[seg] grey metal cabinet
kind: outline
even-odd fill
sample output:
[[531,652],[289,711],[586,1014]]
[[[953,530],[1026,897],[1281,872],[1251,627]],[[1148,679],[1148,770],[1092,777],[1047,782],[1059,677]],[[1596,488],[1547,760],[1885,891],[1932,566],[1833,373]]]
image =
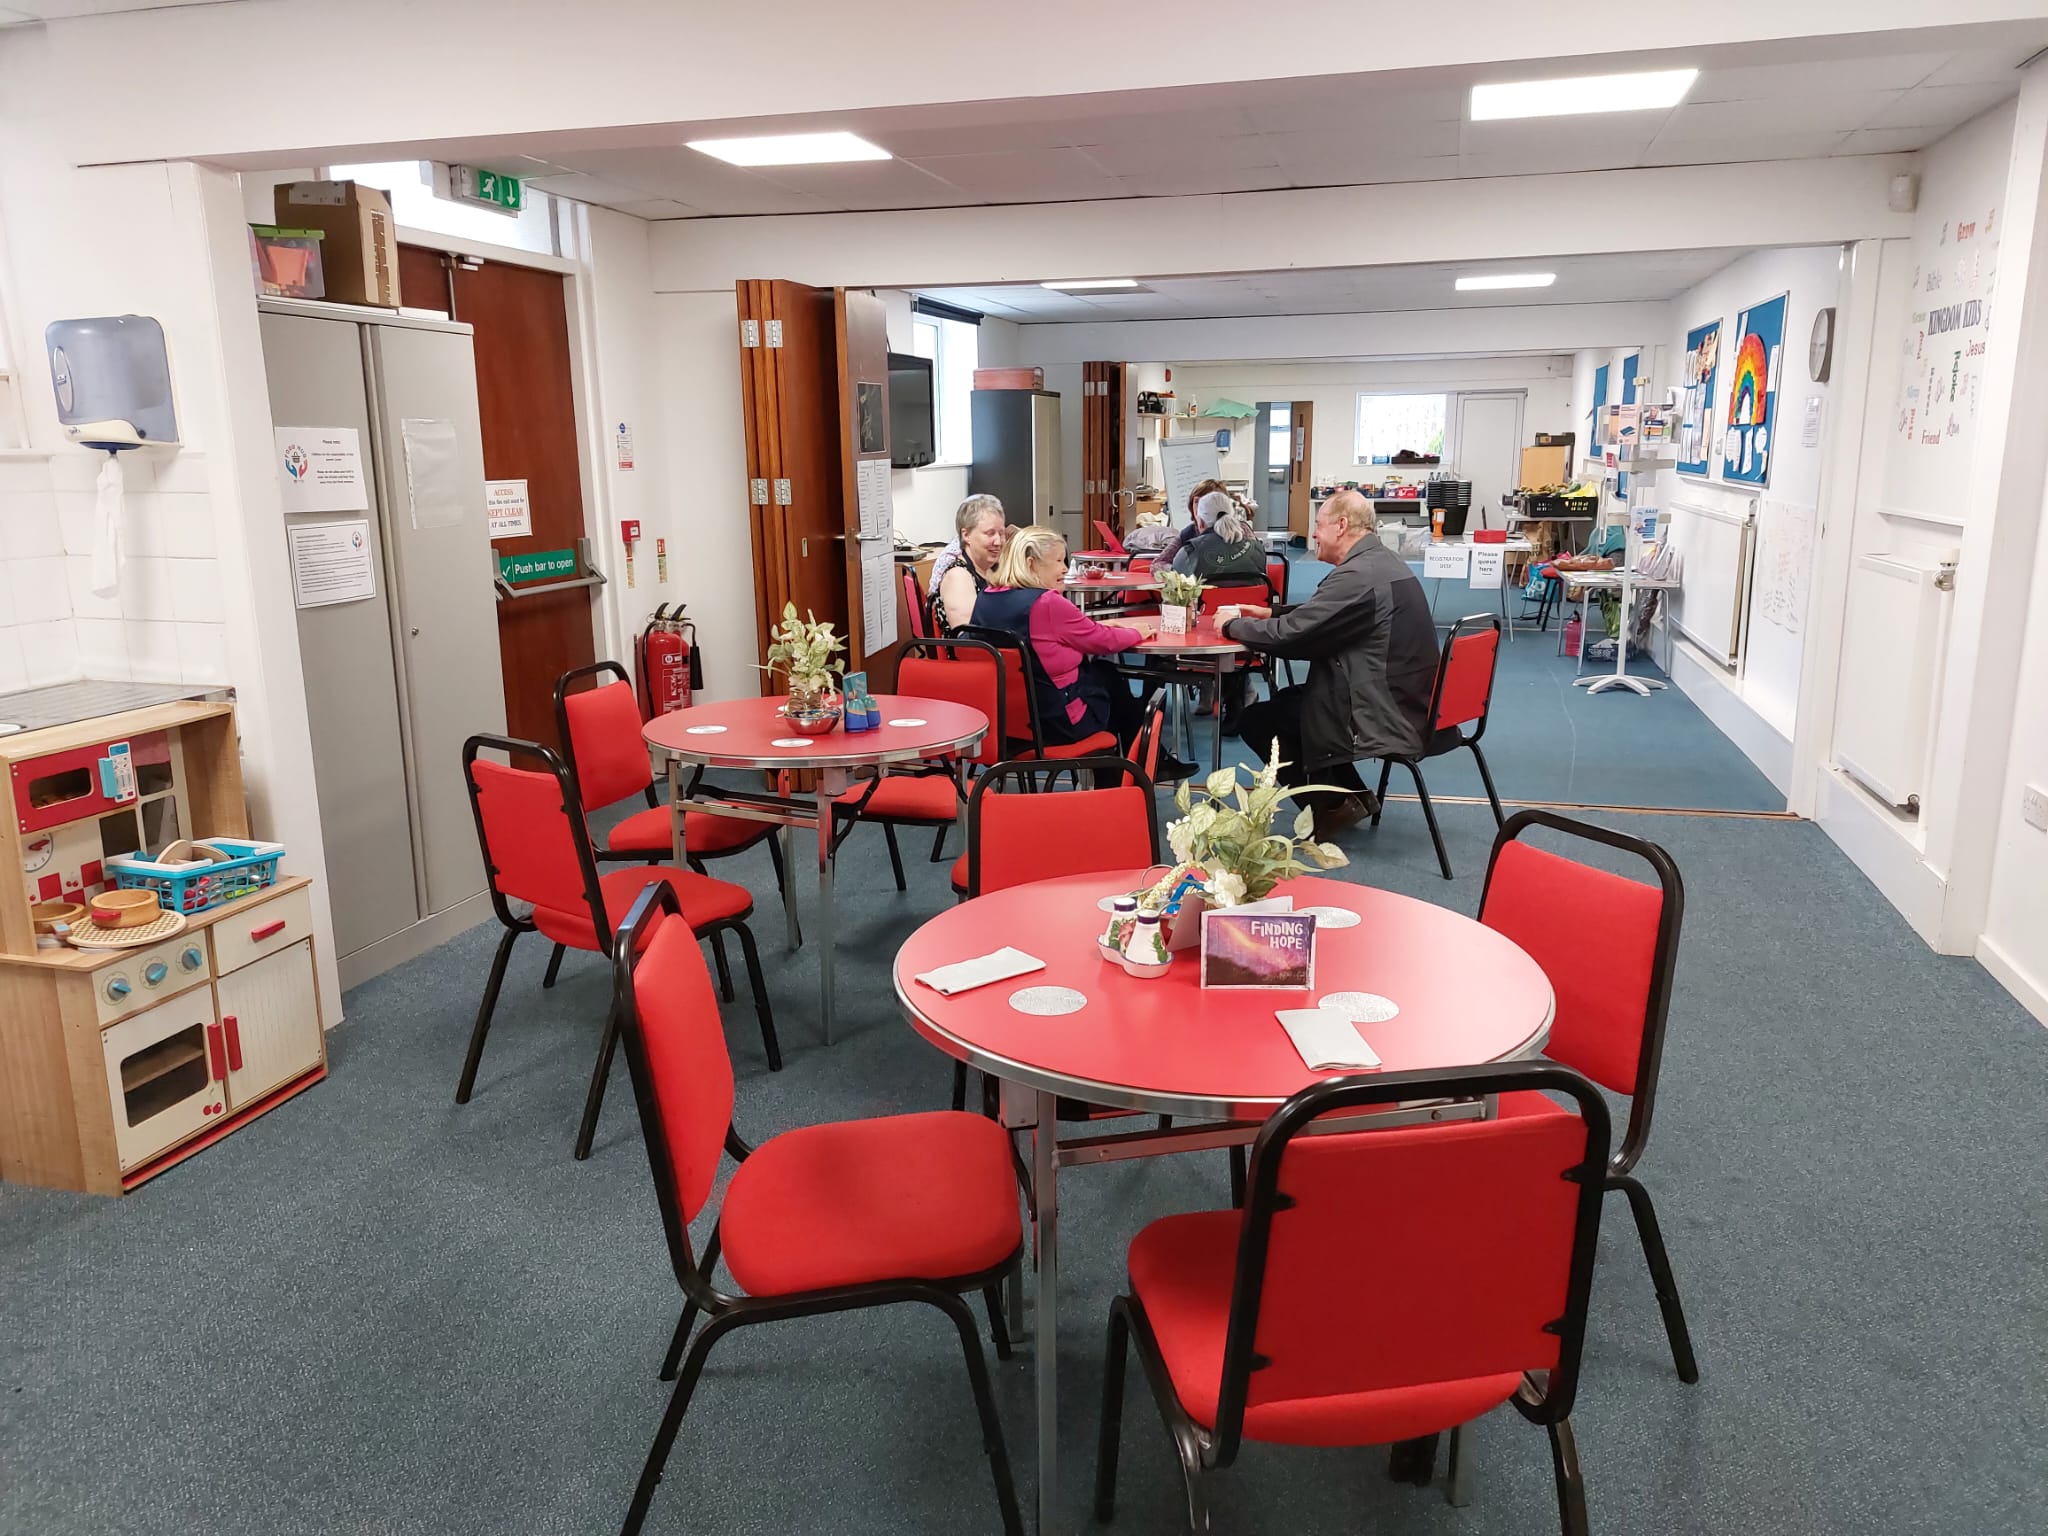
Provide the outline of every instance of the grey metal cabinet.
[[1009,523],[1020,526],[1038,524],[1058,526],[1061,471],[1060,397],[1056,392],[1025,390],[975,390],[971,397],[974,458],[969,477],[969,492],[994,494],[1002,501]]

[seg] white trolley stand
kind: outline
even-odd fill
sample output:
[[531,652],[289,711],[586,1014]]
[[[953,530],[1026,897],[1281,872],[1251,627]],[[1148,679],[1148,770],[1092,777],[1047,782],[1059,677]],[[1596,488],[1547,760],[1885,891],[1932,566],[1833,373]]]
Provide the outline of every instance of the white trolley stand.
[[1631,478],[1627,495],[1622,498],[1627,534],[1624,562],[1615,572],[1575,573],[1573,581],[1587,591],[1594,587],[1615,587],[1619,590],[1613,671],[1574,678],[1575,686],[1586,688],[1591,695],[1619,687],[1644,696],[1667,685],[1662,681],[1629,674],[1626,667],[1630,613],[1635,592],[1642,590],[1675,588],[1679,583],[1671,578],[1643,578],[1634,574],[1643,543],[1636,528],[1635,503],[1653,485],[1656,471],[1676,467],[1675,457],[1638,454],[1619,456],[1614,464],[1602,466],[1609,477],[1627,473]]

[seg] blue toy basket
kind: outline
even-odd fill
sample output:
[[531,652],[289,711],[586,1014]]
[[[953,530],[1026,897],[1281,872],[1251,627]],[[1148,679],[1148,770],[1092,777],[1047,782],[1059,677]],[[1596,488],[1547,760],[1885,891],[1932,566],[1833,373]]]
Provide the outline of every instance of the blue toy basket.
[[231,856],[225,862],[159,863],[137,853],[108,859],[105,867],[120,889],[153,889],[165,910],[192,915],[273,885],[285,849],[283,844],[219,837],[204,840],[207,845]]

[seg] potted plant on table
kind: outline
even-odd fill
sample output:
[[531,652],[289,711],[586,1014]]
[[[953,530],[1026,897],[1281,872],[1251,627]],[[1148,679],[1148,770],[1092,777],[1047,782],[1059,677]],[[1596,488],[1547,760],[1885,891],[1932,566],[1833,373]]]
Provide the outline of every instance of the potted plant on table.
[[1193,628],[1206,584],[1197,577],[1168,569],[1161,576],[1161,599],[1159,632],[1163,634],[1185,634]]
[[806,731],[829,731],[840,721],[842,702],[834,683],[833,658],[844,649],[844,641],[835,634],[833,623],[816,621],[807,614],[800,618],[793,603],[786,603],[781,621],[770,630],[771,643],[763,669],[773,675],[779,668],[786,678],[789,696],[782,712],[794,727]]

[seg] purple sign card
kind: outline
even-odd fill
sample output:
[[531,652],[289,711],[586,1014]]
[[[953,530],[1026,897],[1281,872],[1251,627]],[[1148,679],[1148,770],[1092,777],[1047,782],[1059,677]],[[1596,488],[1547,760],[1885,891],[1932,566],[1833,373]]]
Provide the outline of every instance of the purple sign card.
[[1314,953],[1317,919],[1312,914],[1287,912],[1247,913],[1226,909],[1205,911],[1202,916],[1201,985],[1206,988],[1301,990],[1314,986]]

